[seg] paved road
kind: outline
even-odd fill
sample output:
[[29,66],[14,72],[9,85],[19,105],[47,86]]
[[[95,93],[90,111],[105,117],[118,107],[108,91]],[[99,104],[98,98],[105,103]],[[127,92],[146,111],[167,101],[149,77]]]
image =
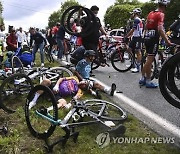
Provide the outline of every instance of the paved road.
[[[129,71],[125,73],[122,73],[118,72],[111,67],[101,67],[96,70],[92,71],[95,75],[95,79],[96,78],[104,83],[109,86],[110,86],[112,82],[116,83],[117,87],[117,91],[122,91],[123,93],[122,94],[136,102],[142,106],[148,109],[159,116],[163,118],[163,119],[162,125],[160,127],[157,123],[157,120],[156,122],[151,119],[147,117],[145,117],[138,111],[136,111],[132,108],[123,103],[117,99],[116,100],[121,106],[121,102],[124,108],[149,126],[149,127],[162,135],[172,137],[176,136],[177,138],[177,135],[171,134],[171,130],[175,128],[174,127],[169,131],[165,130],[162,126],[163,125],[167,125],[165,124],[163,122],[165,121],[169,122],[174,125],[177,129],[178,130],[174,131],[179,136],[176,140],[176,145],[180,145],[179,139],[180,135],[180,110],[179,110],[168,103],[163,97],[159,89],[149,89],[145,87],[139,87],[138,82],[139,79],[141,75],[140,73],[132,73]],[[169,125],[168,124],[166,128],[168,127],[169,129]],[[153,80],[157,82],[159,81],[157,80]]]
[[[155,89],[149,89],[145,87],[139,87],[138,82],[139,79],[141,75],[140,73],[132,73],[129,71],[125,73],[121,73],[114,70],[111,66],[109,67],[105,66],[107,67],[99,67],[98,69],[94,70],[93,69],[93,74],[95,74],[95,78],[107,85],[110,86],[113,82],[116,83],[117,87],[116,91],[120,91],[124,92],[120,95],[120,100],[118,97],[113,97],[115,101],[129,112],[149,126],[152,129],[162,135],[166,137],[175,137],[176,139],[176,143],[179,147],[180,145],[180,110],[179,110],[168,103],[163,97],[160,92],[159,88]],[[131,103],[131,100],[135,102],[135,105],[139,106],[140,105],[140,110],[138,110],[134,107],[133,107],[122,102],[126,102],[126,100]],[[149,111],[146,115],[146,110],[147,108],[150,112]],[[122,97],[123,99],[126,95],[125,100],[121,99]],[[145,112],[140,112],[144,109]],[[146,108],[141,108],[141,106],[144,107]],[[158,82],[157,80],[154,81]],[[152,113],[152,118],[151,116]]]
[[[96,78],[100,80],[110,86],[112,82],[116,83],[117,87],[117,91],[123,91],[123,94],[128,97],[147,108],[159,115],[163,117],[174,124],[178,126],[180,126],[180,110],[179,110],[168,103],[163,97],[159,89],[151,89],[144,87],[139,88],[138,81],[141,75],[140,73],[132,73],[129,71],[125,73],[120,73],[116,71],[111,67],[101,67],[96,70],[92,71],[94,72]],[[158,82],[157,80],[154,81]]]

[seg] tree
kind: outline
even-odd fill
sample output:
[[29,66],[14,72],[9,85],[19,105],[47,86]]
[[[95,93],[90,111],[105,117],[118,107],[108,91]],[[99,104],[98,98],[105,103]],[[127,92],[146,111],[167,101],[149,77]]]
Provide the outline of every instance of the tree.
[[180,9],[180,0],[171,0],[170,4],[167,6],[165,17],[165,27],[167,28],[177,19],[179,14],[180,14],[179,7]]
[[51,14],[48,20],[48,26],[51,27],[55,25],[56,25],[57,22],[60,22],[63,12],[68,8],[75,5],[79,5],[79,3],[74,0],[68,0],[63,3],[61,3],[61,5],[60,9],[56,11]]
[[126,25],[127,21],[130,16],[129,12],[130,12],[136,7],[134,6],[129,4],[126,4],[122,5],[118,5],[112,6],[108,8],[104,17],[105,24],[107,24],[107,23],[111,25],[111,28],[115,28],[124,27]]

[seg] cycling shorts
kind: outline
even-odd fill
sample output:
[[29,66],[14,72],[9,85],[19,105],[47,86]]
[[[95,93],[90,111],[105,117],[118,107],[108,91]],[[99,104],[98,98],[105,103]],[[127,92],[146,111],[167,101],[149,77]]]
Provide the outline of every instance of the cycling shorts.
[[133,37],[130,43],[129,42],[129,47],[133,50],[141,50],[142,48],[142,38],[140,37]]
[[145,42],[146,52],[147,52],[149,56],[155,56],[157,54],[159,45],[159,39],[155,38],[151,38],[149,39],[145,39],[144,44]]

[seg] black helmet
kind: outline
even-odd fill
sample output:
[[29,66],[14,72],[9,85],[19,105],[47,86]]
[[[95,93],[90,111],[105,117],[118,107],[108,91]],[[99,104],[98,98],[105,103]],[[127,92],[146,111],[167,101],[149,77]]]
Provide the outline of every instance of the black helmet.
[[96,54],[94,50],[86,50],[84,54],[85,57],[91,56],[95,56]]

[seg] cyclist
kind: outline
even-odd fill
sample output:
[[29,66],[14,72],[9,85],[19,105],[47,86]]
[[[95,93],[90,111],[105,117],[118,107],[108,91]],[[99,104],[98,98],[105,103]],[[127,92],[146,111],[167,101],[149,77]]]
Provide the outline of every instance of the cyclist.
[[171,35],[170,36],[172,42],[176,44],[179,44],[180,46],[180,13],[177,20],[175,20],[175,21],[170,27],[170,31],[172,31]]
[[132,36],[132,39],[130,43],[129,44],[129,49],[128,47],[129,52],[135,52],[132,54],[136,54],[137,56],[137,65],[133,67],[136,67],[131,70],[134,74],[135,73],[140,71],[141,59],[142,57],[141,53],[142,45],[142,38],[143,24],[141,19],[140,18],[141,12],[142,12],[140,8],[137,8],[133,10],[133,14],[134,20],[133,27],[128,33],[125,37],[125,41],[127,37],[128,38]]
[[[67,103],[65,99],[62,98],[65,97],[75,95],[74,98],[75,99],[79,99],[83,94],[81,87],[83,90],[84,86],[84,83],[79,82],[78,78],[75,76],[71,76],[73,77],[60,78],[56,83],[54,87],[53,86],[51,83],[52,82],[48,79],[44,79],[41,83],[41,85],[49,86],[53,91],[55,95],[56,99],[58,103],[58,108],[61,107],[65,106]],[[42,93],[43,93],[42,91],[38,91],[35,95],[33,99],[30,103],[29,105],[29,109],[36,105],[37,100]]]
[[163,24],[164,26],[164,12],[168,3],[168,1],[166,0],[158,0],[158,9],[154,10],[156,11],[152,11],[148,14],[147,18],[145,34],[144,40],[145,38],[145,44],[146,50],[148,54],[145,65],[144,66],[142,70],[142,76],[139,81],[139,84],[142,85],[146,85],[147,88],[157,88],[158,86],[159,85],[151,81],[151,73],[152,63],[158,50],[159,42],[159,37],[161,36],[165,41],[168,45],[172,45],[171,41],[169,40],[164,31]]
[[85,58],[79,61],[76,66],[76,70],[75,75],[81,80],[85,80],[83,81],[89,82],[89,84],[93,90],[94,89],[99,90],[104,92],[110,95],[111,96],[115,95],[114,94],[115,89],[116,91],[116,85],[113,83],[110,88],[107,88],[96,82],[90,79],[89,80],[91,69],[91,64],[95,58],[95,51],[91,50],[86,50],[84,54],[84,56]]

